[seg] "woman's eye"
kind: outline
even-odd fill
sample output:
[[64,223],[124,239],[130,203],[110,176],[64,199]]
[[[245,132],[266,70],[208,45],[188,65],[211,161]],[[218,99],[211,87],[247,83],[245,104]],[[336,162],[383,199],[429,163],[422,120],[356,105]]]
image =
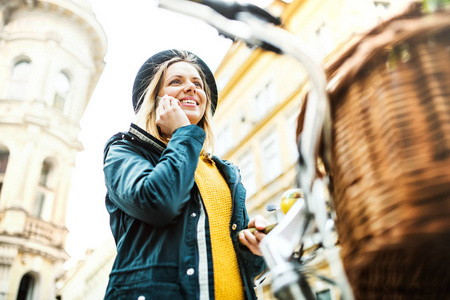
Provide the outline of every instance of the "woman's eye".
[[202,84],[199,82],[196,82],[194,83],[195,85],[196,86],[200,88],[203,88]]
[[171,81],[170,80],[169,85],[176,84],[180,84],[180,80],[176,79]]

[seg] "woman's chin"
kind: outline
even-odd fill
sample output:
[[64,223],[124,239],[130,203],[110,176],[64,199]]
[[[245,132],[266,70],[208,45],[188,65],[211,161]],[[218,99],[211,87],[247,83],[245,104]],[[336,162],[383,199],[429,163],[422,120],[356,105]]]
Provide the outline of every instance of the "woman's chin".
[[188,118],[190,123],[194,125],[198,125],[199,121],[200,123],[201,118],[200,116],[192,114],[187,113],[186,115]]

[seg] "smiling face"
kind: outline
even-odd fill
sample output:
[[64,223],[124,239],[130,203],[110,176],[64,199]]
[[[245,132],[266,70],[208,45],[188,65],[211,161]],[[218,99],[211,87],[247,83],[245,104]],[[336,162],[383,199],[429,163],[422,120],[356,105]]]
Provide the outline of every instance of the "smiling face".
[[204,84],[196,68],[188,62],[178,62],[169,66],[166,71],[162,82],[162,86],[160,91],[159,96],[167,95],[175,98],[180,101],[180,106],[188,118],[191,124],[195,124],[197,125],[202,118],[205,112],[207,102],[206,95],[204,88]]

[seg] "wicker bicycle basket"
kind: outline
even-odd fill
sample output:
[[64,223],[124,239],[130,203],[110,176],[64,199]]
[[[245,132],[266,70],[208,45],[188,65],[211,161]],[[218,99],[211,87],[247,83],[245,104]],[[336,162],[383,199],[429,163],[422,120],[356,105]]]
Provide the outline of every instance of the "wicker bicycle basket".
[[444,11],[425,16],[421,12],[420,5],[415,4],[406,12],[378,26],[362,38],[326,70],[329,79],[339,77],[338,84],[329,92],[333,122],[332,166],[329,171],[331,175],[333,188],[332,194],[337,216],[337,226],[343,262],[356,299],[450,299],[450,13]]

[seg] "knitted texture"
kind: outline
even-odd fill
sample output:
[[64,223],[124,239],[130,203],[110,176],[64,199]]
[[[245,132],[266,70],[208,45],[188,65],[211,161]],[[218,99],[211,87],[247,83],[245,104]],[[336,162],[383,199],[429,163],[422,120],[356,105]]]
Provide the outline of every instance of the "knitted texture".
[[244,292],[236,255],[232,242],[229,229],[230,225],[232,206],[232,202],[230,190],[225,180],[215,165],[215,163],[206,157],[201,156],[199,162],[195,175],[195,180],[199,188],[208,217],[209,221],[214,271],[214,277],[215,299],[222,300],[244,299]]

